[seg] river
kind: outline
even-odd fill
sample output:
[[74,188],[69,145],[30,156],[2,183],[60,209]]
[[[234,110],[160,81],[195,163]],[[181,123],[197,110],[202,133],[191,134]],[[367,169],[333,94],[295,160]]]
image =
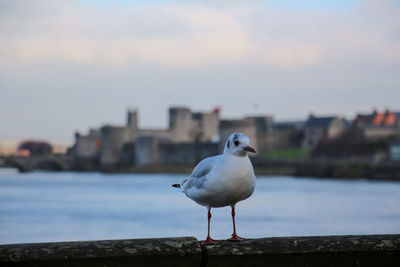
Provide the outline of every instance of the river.
[[[141,238],[184,236],[194,236],[201,240],[205,238],[207,227],[207,216],[206,209],[196,204],[170,185],[181,181],[186,176],[182,174],[114,174],[67,172],[42,172],[20,173],[12,169],[0,169],[0,244],[16,243]],[[238,234],[244,237],[252,238],[279,236],[358,234],[381,234],[400,233],[400,182],[381,181],[320,179],[270,176],[258,176],[256,190],[252,197],[238,204],[236,211]],[[211,231],[214,238],[228,238],[232,232],[230,208],[213,209]]]

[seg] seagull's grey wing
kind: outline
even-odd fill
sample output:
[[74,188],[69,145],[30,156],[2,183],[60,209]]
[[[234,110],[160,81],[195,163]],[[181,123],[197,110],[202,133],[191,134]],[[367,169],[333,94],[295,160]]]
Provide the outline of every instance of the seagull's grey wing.
[[214,158],[212,157],[202,160],[194,169],[190,177],[196,178],[200,178],[208,174],[211,170],[213,166]]
[[184,188],[187,189],[194,186],[198,188],[201,188],[206,180],[206,176],[210,173],[214,165],[214,163],[218,156],[214,156],[216,157],[210,157],[203,160],[195,167],[189,179],[184,184]]

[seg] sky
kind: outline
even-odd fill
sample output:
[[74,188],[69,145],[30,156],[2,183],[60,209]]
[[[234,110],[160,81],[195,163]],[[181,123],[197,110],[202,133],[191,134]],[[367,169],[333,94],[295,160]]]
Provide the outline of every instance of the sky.
[[85,133],[88,129],[106,124],[121,125],[125,123],[127,109],[139,109],[139,127],[154,128],[166,128],[168,121],[168,108],[172,106],[187,106],[196,111],[210,111],[217,106],[222,106],[221,118],[237,118],[248,115],[272,114],[277,121],[304,119],[312,112],[317,115],[340,115],[352,119],[357,112],[371,112],[374,108],[400,110],[400,0],[377,0],[319,1],[303,0],[277,1],[236,0],[176,1],[156,0],[152,1],[38,0],[0,0],[0,139],[21,139],[32,138],[56,141],[73,141],[74,131]]

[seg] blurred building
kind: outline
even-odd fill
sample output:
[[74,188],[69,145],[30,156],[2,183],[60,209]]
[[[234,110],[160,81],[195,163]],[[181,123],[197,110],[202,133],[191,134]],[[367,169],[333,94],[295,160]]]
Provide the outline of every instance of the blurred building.
[[193,113],[189,108],[181,107],[174,107],[169,109],[169,137],[172,142],[178,142],[180,143],[185,142],[189,143],[196,142],[210,142],[218,140],[219,132],[218,128],[219,126],[219,112],[197,112]]
[[258,154],[263,154],[275,150],[299,148],[302,140],[303,122],[275,122],[273,117],[269,115],[265,116],[249,116],[242,119],[230,120],[220,120],[220,127],[221,149],[224,145],[225,141],[230,134],[237,132],[241,132],[245,134],[250,138],[252,147],[254,147]]
[[385,138],[392,136],[400,135],[400,112],[395,112],[388,110],[384,112],[380,112],[376,110],[369,114],[357,114],[357,115],[353,123],[353,128],[354,132],[360,139],[371,140],[375,140]]
[[[207,112],[194,112],[186,107],[170,107],[169,112],[169,123],[167,129],[147,129],[138,127],[138,110],[131,110],[127,112],[126,125],[119,126],[111,125],[105,125],[97,129],[91,129],[87,135],[76,133],[74,146],[70,149],[69,153],[80,168],[87,166],[100,166],[104,168],[123,166],[139,166],[155,164],[194,164],[206,157],[222,153],[228,135],[237,132],[242,132],[250,138],[251,144],[256,150],[259,156],[286,150],[296,151],[309,150],[317,150],[313,155],[332,155],[336,157],[338,144],[342,145],[340,157],[353,156],[369,158],[375,155],[375,151],[384,144],[372,144],[367,151],[364,139],[368,139],[387,137],[400,133],[400,113],[387,111],[383,113],[375,112],[371,114],[358,114],[352,125],[343,117],[333,116],[327,116],[323,117],[311,115],[305,121],[283,122],[275,122],[273,116],[249,116],[237,119],[220,119],[220,108]],[[396,159],[396,143],[392,150]]]
[[24,141],[19,144],[17,148],[17,155],[22,156],[34,156],[49,155],[53,153],[53,147],[48,143],[43,141],[39,141],[29,140],[28,141]]
[[358,114],[345,132],[336,138],[324,142],[320,142],[313,150],[312,155],[313,158],[334,160],[348,160],[366,162],[377,162],[391,160],[397,160],[399,151],[400,127],[400,122],[399,118],[400,113],[387,110],[384,112],[375,111],[368,114]]
[[194,112],[186,107],[170,107],[169,112],[169,125],[167,129],[145,129],[138,127],[138,110],[127,111],[127,121],[125,126],[105,125],[97,129],[91,129],[87,135],[76,133],[74,146],[70,149],[70,153],[78,168],[85,168],[85,165],[95,166],[96,164],[104,168],[122,166],[140,166],[152,164],[194,164],[206,157],[222,153],[227,137],[233,133],[242,132],[250,138],[251,144],[260,155],[274,150],[300,148],[303,136],[303,122],[275,122],[272,116],[252,116],[236,119],[219,119],[220,107],[208,112]]
[[[0,140],[0,156],[17,156],[15,155],[23,156],[38,155],[37,150],[38,152],[38,147],[42,147],[44,146],[48,147],[48,144],[51,148],[49,153],[60,154],[65,154],[71,146],[71,144],[66,142],[49,142],[30,140],[20,141],[22,140],[13,139],[11,140]],[[43,149],[39,154],[41,155],[45,154],[49,154],[47,150]]]
[[349,126],[345,119],[337,116],[319,117],[313,116],[315,115],[310,115],[306,121],[304,125],[302,147],[305,148],[314,148],[319,142],[324,141],[331,140],[337,138],[346,132]]
[[400,163],[400,139],[395,139],[397,140],[390,140],[389,144],[389,154],[390,160],[395,161],[399,161]]
[[[188,162],[193,160],[193,158],[199,158],[198,153],[208,155],[215,154],[217,151],[219,136],[219,111],[205,112],[192,112],[188,107],[173,107],[169,109],[169,127],[166,129],[143,129],[138,127],[138,114],[137,110],[127,112],[127,122],[126,126],[118,126],[106,125],[98,129],[91,130],[88,135],[82,135],[78,133],[75,136],[75,143],[70,152],[76,159],[82,159],[96,161],[103,167],[121,165],[145,165],[159,163],[168,163],[182,161],[181,159],[176,158],[176,155],[168,152],[185,147],[185,151],[186,155],[192,155],[183,157]],[[187,144],[196,144],[196,146],[191,146]],[[179,157],[183,156],[180,152]],[[204,147],[209,148],[205,150]]]
[[83,135],[79,133],[75,133],[75,141],[74,148],[73,152],[75,157],[79,159],[91,159],[98,158],[100,152],[101,146],[101,144],[100,131],[96,129],[90,129],[88,134],[87,135]]
[[266,136],[266,145],[267,151],[281,150],[286,149],[295,149],[300,148],[304,137],[304,121],[293,121],[291,122],[273,122],[270,126],[268,133]]

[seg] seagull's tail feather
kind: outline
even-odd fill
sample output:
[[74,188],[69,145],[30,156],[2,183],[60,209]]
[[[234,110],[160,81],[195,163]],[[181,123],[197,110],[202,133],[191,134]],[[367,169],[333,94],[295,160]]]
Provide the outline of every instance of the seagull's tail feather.
[[189,179],[184,179],[180,184],[173,184],[172,187],[180,188],[183,193],[184,191],[183,187],[184,183]]

